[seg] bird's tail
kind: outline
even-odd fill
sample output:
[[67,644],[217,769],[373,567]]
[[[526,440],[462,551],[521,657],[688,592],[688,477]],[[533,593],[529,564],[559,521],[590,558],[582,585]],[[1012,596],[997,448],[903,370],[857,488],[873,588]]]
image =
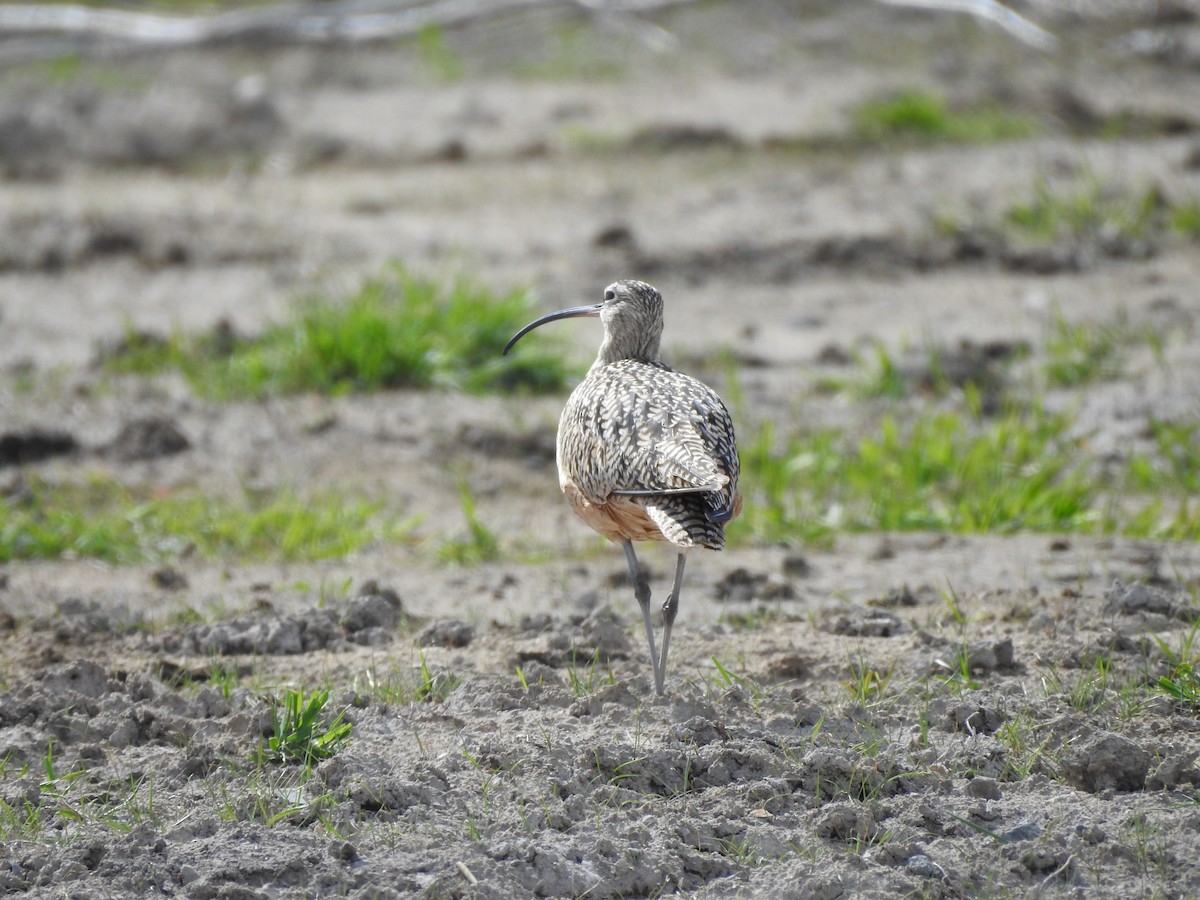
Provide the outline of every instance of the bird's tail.
[[742,506],[742,500],[740,492],[735,492],[727,498],[727,502],[720,506],[713,508],[706,512],[706,517],[711,523],[723,525],[734,519],[740,514]]

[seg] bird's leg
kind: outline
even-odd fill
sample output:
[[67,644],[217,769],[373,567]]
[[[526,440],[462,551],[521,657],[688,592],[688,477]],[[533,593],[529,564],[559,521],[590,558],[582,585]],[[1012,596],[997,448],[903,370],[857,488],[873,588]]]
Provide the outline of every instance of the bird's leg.
[[656,672],[658,693],[662,695],[665,676],[671,631],[677,612],[687,553],[679,552],[673,586],[669,596],[662,606],[663,622],[663,631],[661,657],[656,667]]
[[663,691],[663,680],[660,671],[650,612],[650,589],[645,576],[641,573],[631,540],[626,539],[621,542],[628,563],[636,599],[641,607],[657,693],[661,695]]

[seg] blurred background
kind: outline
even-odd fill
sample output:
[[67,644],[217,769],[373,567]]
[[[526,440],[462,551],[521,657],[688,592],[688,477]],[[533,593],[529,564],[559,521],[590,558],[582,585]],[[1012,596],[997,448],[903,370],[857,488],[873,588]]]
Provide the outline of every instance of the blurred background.
[[589,301],[618,277],[652,281],[667,297],[667,359],[715,385],[736,411],[743,451],[748,508],[734,545],[821,547],[840,535],[902,531],[1107,534],[1194,540],[1199,366],[1192,344],[1200,305],[1200,7],[1194,2],[905,3],[901,2],[469,2],[161,3],[0,5],[0,430],[1,560],[97,561],[151,566],[156,590],[222,564],[361,560],[385,567],[587,558],[601,546],[559,499],[553,461],[556,414],[600,341],[594,322],[544,328],[503,361],[497,351],[515,329],[541,311]]

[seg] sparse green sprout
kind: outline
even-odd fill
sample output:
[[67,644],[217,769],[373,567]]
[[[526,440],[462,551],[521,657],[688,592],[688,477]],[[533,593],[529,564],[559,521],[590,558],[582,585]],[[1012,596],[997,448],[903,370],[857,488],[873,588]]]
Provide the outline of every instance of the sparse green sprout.
[[1110,688],[1112,662],[1107,656],[1097,656],[1091,671],[1082,673],[1066,693],[1066,700],[1072,708],[1084,713],[1096,713],[1106,708],[1110,703],[1112,698]]
[[58,780],[58,776],[54,754],[54,743],[52,737],[47,743],[47,748],[46,752],[43,756],[43,772],[46,778],[42,781],[43,786],[53,785]]
[[711,660],[716,670],[717,674],[712,683],[720,689],[725,691],[737,689],[743,691],[752,702],[756,703],[766,695],[766,691],[752,679],[734,672],[722,663],[715,655]]
[[385,675],[381,675],[372,667],[356,676],[352,688],[357,692],[369,695],[377,703],[405,705],[422,702],[439,703],[445,701],[461,682],[461,677],[445,672],[435,672],[429,667],[423,650],[417,647],[419,662],[415,668],[411,667],[406,668],[394,667]]
[[783,612],[778,605],[769,607],[760,603],[744,610],[730,609],[723,610],[719,618],[720,622],[728,626],[736,632],[752,633],[764,630],[780,623],[788,621],[788,615]]
[[1143,877],[1152,873],[1165,884],[1171,883],[1178,870],[1174,853],[1168,848],[1168,841],[1161,824],[1154,823],[1149,815],[1143,812],[1137,812],[1131,817],[1125,829],[1132,842],[1128,847],[1137,870]]
[[980,682],[975,678],[970,665],[970,655],[965,643],[957,648],[954,654],[950,659],[936,658],[934,664],[939,674],[944,674],[943,687],[950,687],[956,692],[960,693],[965,690],[974,690],[980,686]]
[[14,842],[23,841],[36,841],[42,833],[44,825],[40,806],[26,799],[15,800],[11,806],[5,799],[0,799],[0,841]]
[[596,42],[594,30],[586,24],[566,22],[544,39],[530,44],[526,51],[511,62],[512,74],[521,79],[555,82],[577,81],[593,84],[602,81],[617,81],[629,73],[623,62],[619,46],[610,38]]
[[475,500],[465,479],[459,481],[459,489],[461,504],[470,535],[465,539],[453,539],[445,541],[438,549],[438,556],[442,561],[465,565],[470,565],[497,560],[500,556],[500,549],[498,537],[480,521],[477,513]]
[[525,672],[522,666],[518,665],[515,669],[515,674],[523,692],[527,694],[531,688],[526,676]]
[[466,72],[461,56],[447,45],[443,28],[436,23],[430,23],[421,28],[417,36],[417,43],[422,69],[434,80],[447,83],[461,80]]
[[228,700],[234,689],[238,685],[241,676],[236,667],[217,663],[211,667],[208,681],[208,685]]
[[891,353],[887,349],[882,342],[877,342],[875,348],[875,368],[862,387],[863,394],[868,397],[883,397],[895,399],[904,397],[908,391],[904,376]]
[[37,67],[48,80],[57,82],[74,83],[78,79],[83,66],[83,58],[76,53],[69,53],[58,57],[42,61]]
[[894,666],[889,666],[885,672],[868,665],[860,658],[849,665],[849,678],[841,682],[854,702],[862,704],[874,703],[884,698],[893,674]]
[[999,726],[995,734],[996,738],[1008,751],[1004,764],[1004,776],[1017,780],[1028,777],[1035,769],[1053,739],[1053,732],[1047,732],[1045,736],[1038,735],[1038,726],[1026,712],[1009,718]]
[[306,698],[303,690],[287,689],[282,698],[272,698],[272,733],[259,753],[260,759],[285,764],[302,764],[308,768],[339,753],[350,737],[352,725],[343,721],[344,711],[339,713],[331,722],[325,724],[325,710],[329,697],[329,690],[317,690]]
[[1099,184],[1093,181],[1083,188],[1070,192],[1052,190],[1046,181],[1039,179],[1034,186],[1032,200],[1015,204],[1007,212],[1006,221],[1019,231],[1031,237],[1047,240],[1060,237],[1077,236],[1095,232],[1106,222],[1120,226],[1124,233],[1142,233],[1147,225],[1141,206],[1128,207],[1112,196],[1102,194]]
[[615,677],[610,666],[601,663],[601,652],[598,647],[585,665],[581,667],[577,665],[575,653],[573,649],[571,662],[567,669],[569,684],[572,694],[576,698],[592,696],[603,685],[615,685]]
[[421,650],[419,671],[420,677],[413,696],[415,700],[423,702],[444,702],[459,684],[462,679],[444,672],[432,673],[427,664],[425,654]]
[[1001,845],[1006,845],[1010,843],[1009,839],[984,826],[979,823],[947,811],[946,814],[952,819],[980,834],[992,839]]
[[965,629],[967,622],[966,616],[962,608],[962,604],[958,594],[952,583],[948,580],[946,589],[939,592],[955,624],[961,629]]
[[42,811],[52,811],[52,816],[63,823],[80,824],[86,820],[86,813],[80,801],[78,787],[84,783],[80,780],[87,774],[86,769],[80,768],[68,773],[60,772],[55,752],[54,741],[52,737],[47,743],[47,749],[42,758],[42,772],[44,777],[38,786],[41,794],[38,804]]
[[765,859],[755,848],[750,840],[744,837],[739,839],[732,838],[718,839],[721,854],[732,861],[746,867],[756,867],[765,863]]
[[1032,199],[1010,206],[1004,221],[1019,234],[1034,240],[1047,241],[1068,238],[1098,238],[1107,242],[1159,236],[1172,232],[1187,237],[1195,237],[1200,231],[1200,200],[1190,199],[1174,202],[1153,186],[1138,192],[1120,188],[1107,188],[1091,178],[1081,187],[1053,190],[1045,180],[1039,179],[1034,186]]

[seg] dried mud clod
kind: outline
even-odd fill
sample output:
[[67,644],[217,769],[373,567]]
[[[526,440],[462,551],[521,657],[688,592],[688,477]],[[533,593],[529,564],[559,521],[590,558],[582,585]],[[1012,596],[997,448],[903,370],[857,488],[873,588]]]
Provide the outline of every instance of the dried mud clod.
[[186,576],[177,569],[171,566],[165,566],[154,570],[151,574],[151,584],[160,589],[170,591],[181,591],[188,587],[189,582]]
[[368,580],[343,610],[327,607],[280,615],[266,602],[256,614],[239,616],[222,622],[193,624],[168,629],[156,638],[160,652],[178,655],[218,656],[263,655],[296,655],[322,650],[344,650],[354,644],[375,646],[391,643],[394,632],[408,622],[397,592]]
[[54,457],[74,453],[78,448],[78,444],[74,436],[68,432],[56,430],[31,429],[23,431],[10,431],[0,434],[0,467],[29,465]]
[[1007,718],[1004,713],[996,708],[966,704],[955,704],[947,710],[942,720],[942,724],[945,730],[956,733],[961,732],[973,735],[980,734],[994,734],[1001,726]]
[[1127,585],[1117,580],[1105,595],[1105,613],[1125,616],[1152,617],[1161,619],[1193,622],[1200,618],[1200,611],[1188,601],[1187,594],[1173,594],[1162,588],[1139,582]]
[[738,567],[728,573],[714,587],[719,600],[732,603],[748,603],[756,601],[785,600],[795,599],[796,595],[794,588],[788,583],[763,572],[753,572],[743,567]]
[[585,667],[595,662],[604,664],[630,658],[633,645],[626,630],[626,624],[610,606],[602,606],[588,614],[562,624],[551,616],[531,617],[522,624],[527,636],[518,641],[515,664],[522,667],[531,661],[555,668],[570,666]]
[[445,441],[447,453],[463,446],[488,458],[497,457],[511,458],[526,463],[531,468],[541,469],[554,462],[556,436],[553,429],[546,427],[525,430],[518,434],[510,430],[488,426],[463,424],[451,439]]
[[132,420],[124,424],[105,450],[118,460],[129,462],[151,460],[184,452],[191,447],[191,443],[176,422],[165,416],[150,416]]
[[475,637],[475,626],[465,621],[457,619],[442,619],[431,623],[422,630],[417,636],[417,642],[422,646],[436,645],[451,648],[459,648],[468,646]]
[[885,610],[863,607],[856,607],[849,610],[840,610],[828,616],[821,629],[837,635],[889,638],[909,631],[909,626],[898,616]]
[[182,168],[205,160],[263,154],[282,136],[285,123],[274,102],[251,77],[221,89],[183,88],[164,85],[144,95],[80,85],[67,90],[27,92],[25,96],[7,96],[0,105],[0,170],[9,177],[55,178],[74,164]]
[[1098,732],[1075,745],[1062,762],[1062,774],[1071,782],[1083,790],[1093,793],[1108,791],[1141,791],[1145,786],[1152,759],[1151,754],[1124,736],[1106,732]]
[[376,580],[367,580],[360,588],[356,596],[350,602],[340,622],[348,635],[358,643],[383,643],[390,637],[390,633],[402,623],[406,617],[401,599],[395,590],[378,584]]
[[248,221],[207,221],[193,214],[170,216],[127,212],[122,214],[90,213],[84,215],[40,213],[14,213],[0,219],[6,237],[0,243],[0,272],[60,273],[111,260],[130,259],[149,271],[189,266],[226,265],[239,262],[279,260],[290,254],[283,244],[259,225]]

